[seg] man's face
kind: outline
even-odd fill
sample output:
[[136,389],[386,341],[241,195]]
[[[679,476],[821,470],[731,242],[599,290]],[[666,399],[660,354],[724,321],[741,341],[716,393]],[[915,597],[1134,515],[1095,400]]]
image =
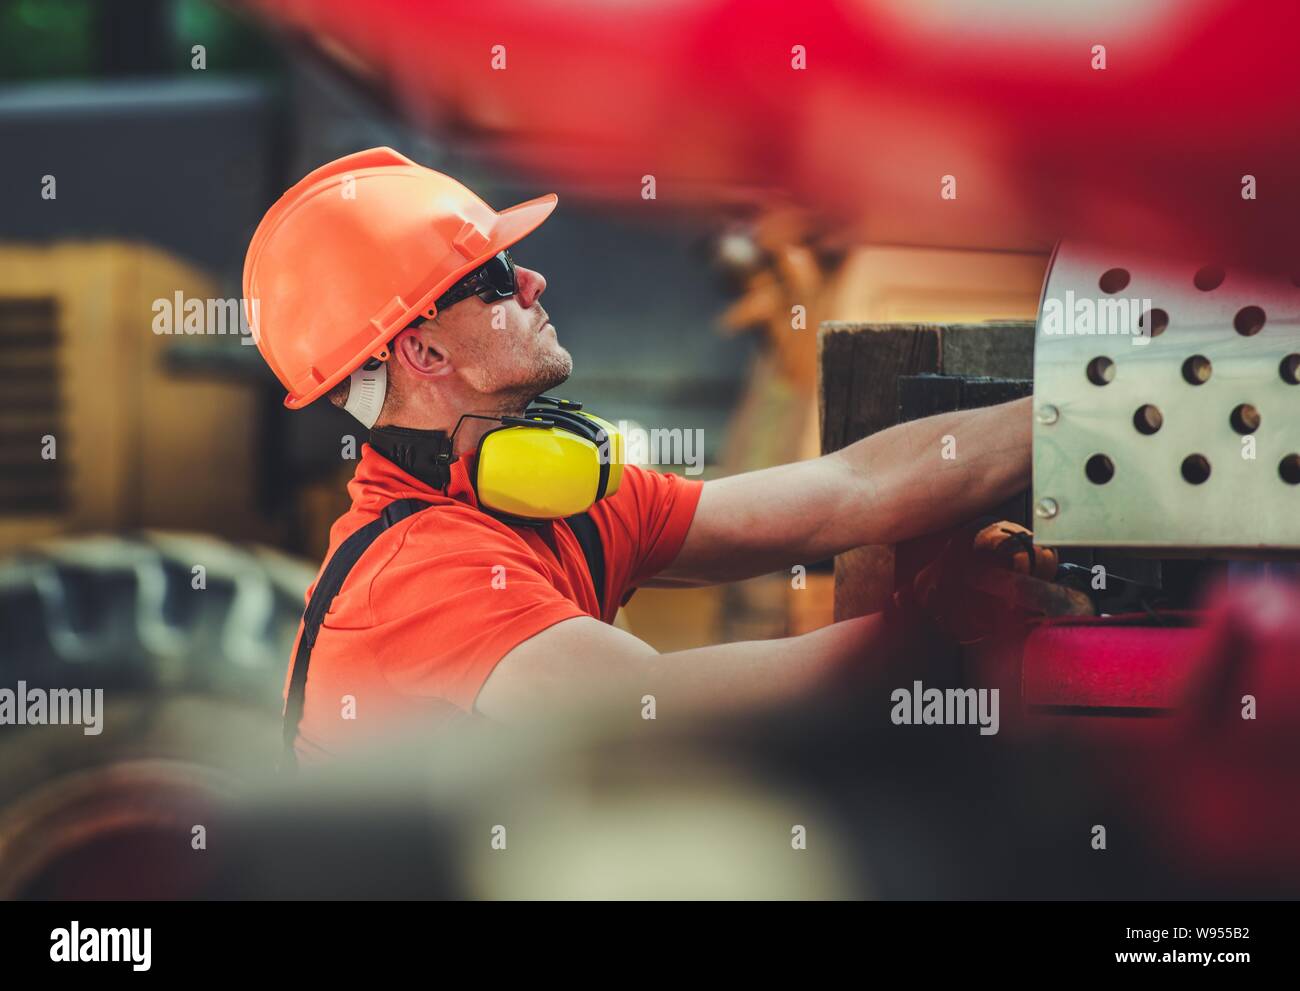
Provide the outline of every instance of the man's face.
[[475,295],[453,304],[438,315],[433,337],[444,342],[460,377],[476,392],[508,403],[524,402],[564,382],[572,372],[572,357],[558,341],[556,331],[539,300],[547,285],[541,273],[515,264],[516,292],[512,297],[484,302]]

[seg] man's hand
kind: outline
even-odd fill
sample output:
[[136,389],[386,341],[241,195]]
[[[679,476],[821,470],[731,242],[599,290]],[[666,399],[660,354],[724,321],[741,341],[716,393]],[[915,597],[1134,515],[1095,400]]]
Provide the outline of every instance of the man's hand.
[[958,527],[947,535],[936,557],[913,574],[899,574],[900,585],[893,598],[905,615],[921,614],[959,643],[976,643],[1000,629],[1022,628],[1028,617],[1077,610],[1087,599],[1048,583],[1056,575],[1058,560],[1055,550],[1034,546],[1030,530],[1014,523],[978,521]]
[[895,543],[967,521],[1029,485],[1031,456],[1031,398],[996,406],[942,414],[892,427],[833,453],[815,459],[706,482],[689,533],[675,562],[650,585],[679,587],[742,579],[824,559],[857,546]]

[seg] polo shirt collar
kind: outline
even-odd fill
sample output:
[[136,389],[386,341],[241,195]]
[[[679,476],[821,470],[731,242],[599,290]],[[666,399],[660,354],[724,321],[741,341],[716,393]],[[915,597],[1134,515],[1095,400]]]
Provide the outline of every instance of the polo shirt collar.
[[457,501],[478,509],[478,501],[470,480],[469,469],[477,452],[471,452],[458,458],[450,465],[450,480],[445,493],[408,473],[373,448],[369,443],[364,443],[356,471],[347,488],[355,509],[378,512],[389,503],[403,498],[419,498],[433,503]]

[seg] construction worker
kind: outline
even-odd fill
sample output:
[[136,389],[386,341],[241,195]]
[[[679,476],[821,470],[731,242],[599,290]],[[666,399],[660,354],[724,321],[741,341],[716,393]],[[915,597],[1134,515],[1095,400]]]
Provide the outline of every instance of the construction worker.
[[285,405],[296,409],[326,395],[372,430],[349,486],[353,506],[333,525],[326,562],[312,587],[287,681],[285,731],[288,760],[309,763],[404,724],[475,714],[502,722],[550,713],[573,703],[607,701],[639,714],[644,695],[654,695],[658,712],[764,703],[789,697],[846,665],[868,665],[884,626],[879,615],[844,621],[795,638],[711,646],[664,654],[612,624],[619,607],[638,586],[682,587],[742,579],[829,557],[857,546],[895,542],[958,524],[1028,486],[1031,430],[1028,400],[898,425],[824,457],[706,482],[624,466],[613,425],[547,393],[567,379],[573,364],[544,308],[545,277],[514,262],[507,250],[540,225],[557,204],[553,193],[497,213],[461,183],[381,147],[343,157],[310,173],[270,208],[251,241],[244,269],[244,296],[260,351],[288,392]]

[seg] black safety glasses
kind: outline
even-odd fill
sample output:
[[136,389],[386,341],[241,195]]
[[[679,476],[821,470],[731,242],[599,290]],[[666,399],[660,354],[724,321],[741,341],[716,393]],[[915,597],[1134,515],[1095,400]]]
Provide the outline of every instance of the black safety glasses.
[[448,307],[473,295],[486,302],[508,298],[517,292],[514,261],[508,250],[503,250],[481,266],[460,279],[435,301],[435,306],[439,313]]

